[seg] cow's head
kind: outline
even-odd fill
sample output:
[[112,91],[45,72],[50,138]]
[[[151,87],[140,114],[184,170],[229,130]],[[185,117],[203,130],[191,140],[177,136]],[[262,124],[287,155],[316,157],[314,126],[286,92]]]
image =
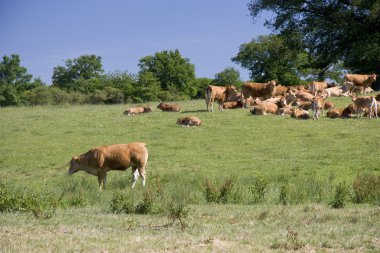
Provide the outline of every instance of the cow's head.
[[80,167],[79,158],[77,157],[73,157],[70,162],[70,167],[68,171],[68,175],[69,173],[70,175],[75,173],[79,171],[80,171]]
[[178,124],[182,124],[183,121],[182,118],[179,118],[176,123]]
[[152,110],[150,106],[146,107],[144,107],[144,113],[148,113],[153,111]]
[[224,90],[225,100],[228,101],[234,96],[238,93],[236,87],[232,85],[228,86],[227,85],[225,92]]
[[373,82],[377,80],[376,79],[377,77],[375,73],[372,73],[370,77]]

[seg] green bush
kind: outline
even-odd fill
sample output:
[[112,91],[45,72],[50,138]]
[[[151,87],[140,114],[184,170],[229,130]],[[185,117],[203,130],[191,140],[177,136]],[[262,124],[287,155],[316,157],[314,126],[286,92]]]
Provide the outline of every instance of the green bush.
[[223,184],[218,188],[214,184],[211,180],[207,179],[206,181],[205,190],[204,190],[206,201],[209,202],[226,203],[230,202],[233,198],[232,190],[233,186],[232,179],[231,180],[230,178],[225,180]]
[[335,191],[333,199],[329,204],[332,208],[337,208],[335,209],[343,208],[345,205],[346,200],[348,191],[348,187],[343,183],[340,183],[335,187]]
[[353,182],[354,200],[355,203],[368,203],[379,204],[380,202],[380,176],[378,173],[377,175],[371,174],[366,174],[362,175],[358,175]]
[[264,201],[265,194],[267,190],[268,182],[269,181],[265,178],[261,176],[256,176],[252,184],[249,188],[251,193],[252,193],[254,201],[254,203],[260,203]]

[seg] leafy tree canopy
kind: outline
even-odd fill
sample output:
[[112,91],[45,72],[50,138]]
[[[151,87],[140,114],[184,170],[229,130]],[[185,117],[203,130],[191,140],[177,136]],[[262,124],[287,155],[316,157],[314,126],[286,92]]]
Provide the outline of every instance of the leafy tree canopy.
[[75,59],[69,59],[65,61],[65,66],[58,66],[53,69],[53,74],[52,79],[53,85],[66,90],[81,90],[81,88],[76,81],[81,80],[88,80],[93,79],[100,78],[103,72],[101,58],[100,56],[92,55],[83,55]]
[[221,86],[228,85],[239,85],[241,82],[240,77],[240,73],[239,71],[232,67],[228,67],[223,70],[223,71],[216,74],[213,83],[216,85],[223,85]]
[[310,56],[310,66],[315,69],[320,69],[319,77],[323,77],[326,71],[331,68],[332,64],[342,61],[344,66],[354,72],[361,72],[365,73],[374,72],[380,73],[380,3],[376,0],[333,0],[305,1],[293,0],[285,1],[263,0],[252,0],[248,5],[251,16],[255,19],[261,12],[265,10],[273,12],[273,19],[267,21],[266,26],[286,37],[288,46],[298,45],[292,41],[294,37],[300,38],[302,48],[306,50]]
[[32,79],[32,75],[31,74],[27,74],[27,69],[24,67],[20,66],[20,59],[19,55],[13,54],[9,57],[7,55],[3,56],[3,60],[0,64],[0,83],[9,85],[13,86],[17,88],[20,86],[25,86],[25,85],[30,83]]
[[153,56],[148,56],[144,57],[139,60],[140,74],[143,72],[151,72],[155,78],[157,78],[160,84],[161,88],[165,90],[174,89],[180,91],[188,92],[191,85],[195,79],[195,69],[194,65],[190,63],[189,59],[183,58],[178,49],[173,51],[166,51],[158,52]]

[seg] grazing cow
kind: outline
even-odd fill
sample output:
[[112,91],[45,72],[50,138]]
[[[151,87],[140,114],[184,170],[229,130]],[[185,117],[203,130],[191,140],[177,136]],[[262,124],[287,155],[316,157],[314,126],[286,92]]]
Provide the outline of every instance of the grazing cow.
[[295,108],[297,109],[293,109],[293,113],[290,115],[294,118],[299,119],[309,119],[310,117],[308,113],[308,111],[301,109]]
[[149,106],[147,107],[134,107],[127,109],[129,110],[124,111],[124,115],[135,115],[143,113],[148,113],[152,112],[152,110]]
[[328,85],[326,81],[319,82],[317,81],[313,81],[310,85],[309,83],[309,88],[311,93],[315,95],[316,95],[316,93],[323,90],[327,88]]
[[223,87],[224,86],[218,86],[211,85],[207,86],[205,91],[206,103],[207,111],[212,112],[213,112],[213,101],[217,101],[219,105],[219,111],[222,111],[222,105],[223,103],[228,101],[230,97],[234,96],[238,93],[237,92],[236,88],[232,85]]
[[179,107],[181,106],[164,103],[161,103],[156,107],[163,111],[170,112],[179,112],[181,108]]
[[262,97],[264,101],[265,100],[273,97],[276,91],[276,81],[273,80],[267,83],[256,83],[248,82],[244,83],[241,87],[242,93],[244,97],[245,98],[254,97],[252,98]]
[[360,88],[361,93],[363,93],[364,89],[371,86],[371,85],[375,80],[376,82],[376,74],[367,75],[355,74],[345,74],[344,77],[344,83],[352,82],[354,88],[356,86]]
[[357,97],[355,96],[351,96],[353,102],[356,107],[357,118],[358,117],[360,117],[364,109],[368,109],[369,113],[369,118],[373,117],[372,116],[372,110],[374,110],[374,112],[377,119],[378,117],[377,111],[378,105],[376,99],[372,96],[361,96]]
[[183,126],[200,126],[202,122],[201,121],[199,118],[191,116],[187,117],[180,118],[177,120],[177,124],[179,124]]
[[125,170],[129,167],[132,167],[133,180],[132,181],[132,188],[133,188],[139,175],[142,177],[143,186],[145,186],[146,173],[145,170],[148,158],[148,152],[145,143],[141,143],[135,142],[136,143],[122,144],[118,144],[107,146],[102,146],[96,147],[81,155],[72,158],[70,162],[70,167],[68,171],[70,175],[80,171],[84,171],[98,177],[99,189],[100,191],[106,188],[106,173],[111,170]]
[[317,119],[318,120],[321,113],[323,117],[324,104],[325,104],[324,98],[320,96],[317,96],[313,98],[311,102],[311,108],[313,111],[313,120]]

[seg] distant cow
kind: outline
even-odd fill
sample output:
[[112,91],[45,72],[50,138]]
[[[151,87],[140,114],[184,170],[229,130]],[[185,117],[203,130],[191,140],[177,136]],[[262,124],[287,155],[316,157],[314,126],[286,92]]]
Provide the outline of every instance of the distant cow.
[[111,170],[125,170],[130,167],[132,167],[133,180],[132,181],[132,189],[139,175],[142,177],[143,186],[145,186],[146,173],[145,170],[148,158],[148,151],[145,143],[141,143],[135,142],[136,143],[122,144],[118,144],[107,146],[102,146],[96,147],[81,155],[72,158],[70,162],[70,167],[68,171],[70,175],[80,171],[84,171],[98,177],[99,189],[100,191],[106,188],[106,180],[107,176],[106,173]]
[[308,111],[302,109],[298,109],[297,107],[297,109],[293,109],[293,114],[292,112],[291,116],[297,119],[309,119],[310,117],[308,113]]
[[163,111],[170,112],[179,112],[181,108],[179,107],[181,106],[170,104],[165,103],[161,103],[156,107]]
[[354,87],[353,88],[356,86],[360,88],[361,92],[362,94],[366,88],[371,86],[371,85],[375,80],[376,82],[376,74],[367,75],[355,74],[345,74],[344,77],[344,83],[352,83]]
[[222,111],[222,104],[225,102],[229,101],[229,98],[236,95],[237,94],[237,90],[236,89],[233,85],[227,86],[218,86],[210,85],[206,87],[205,94],[207,111],[212,112],[213,112],[213,101],[217,101],[219,105],[219,111]]
[[325,104],[324,98],[320,96],[315,96],[311,101],[311,108],[313,111],[313,120],[317,119],[318,121],[321,113],[323,117],[324,104]]
[[372,116],[372,112],[373,110],[376,117],[377,119],[378,117],[377,111],[378,105],[376,99],[372,96],[363,96],[355,97],[357,96],[352,96],[352,100],[354,103],[357,109],[356,114],[357,112],[357,117],[360,117],[362,113],[363,110],[366,109],[369,111],[369,118],[373,117]]
[[316,95],[316,93],[323,90],[327,88],[328,85],[326,81],[320,81],[322,82],[314,81],[310,84],[309,83],[309,87],[311,94]]
[[268,102],[261,102],[257,100],[255,101],[257,101],[255,106],[250,111],[252,114],[259,115],[276,114],[278,109],[278,107],[276,103]]
[[328,111],[326,115],[327,117],[332,118],[341,118],[342,116],[343,109],[332,109]]
[[240,100],[236,102],[224,102],[222,106],[223,106],[223,109],[234,109],[241,108],[245,107],[245,104],[243,100]]
[[183,126],[200,126],[202,123],[200,119],[196,117],[191,116],[187,117],[180,118],[177,120],[177,124],[179,124]]
[[244,98],[248,98],[250,97],[254,98],[261,97],[265,100],[273,97],[276,91],[276,81],[273,80],[267,83],[257,83],[247,82],[242,85],[241,88]]
[[127,109],[129,110],[124,111],[124,115],[135,115],[143,113],[147,113],[152,112],[152,110],[149,106],[147,107],[134,107]]
[[331,88],[327,88],[322,91],[322,96],[326,98],[333,97],[339,97],[343,92],[343,90],[341,88],[337,87],[329,87]]
[[276,88],[274,96],[275,94],[275,96],[284,95],[288,92],[290,88],[287,86],[277,85]]

